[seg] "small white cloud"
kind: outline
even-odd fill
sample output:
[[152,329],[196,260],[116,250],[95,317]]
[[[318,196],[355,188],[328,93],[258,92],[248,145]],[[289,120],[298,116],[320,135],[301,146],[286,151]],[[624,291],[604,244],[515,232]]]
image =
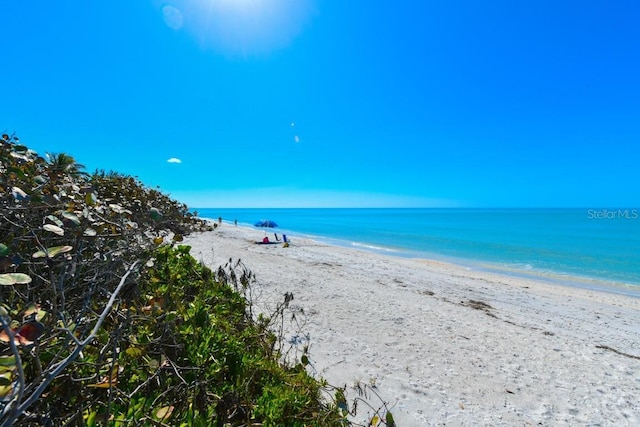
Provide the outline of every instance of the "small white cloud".
[[182,160],[178,158],[172,157],[167,160],[168,163],[174,163],[178,164],[182,163]]

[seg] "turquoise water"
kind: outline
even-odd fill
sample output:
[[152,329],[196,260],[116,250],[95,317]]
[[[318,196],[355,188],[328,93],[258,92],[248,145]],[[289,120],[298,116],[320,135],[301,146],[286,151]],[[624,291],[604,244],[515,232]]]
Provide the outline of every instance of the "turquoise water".
[[563,281],[587,283],[593,281],[606,285],[620,285],[640,290],[640,209],[390,209],[196,209],[203,218],[219,218],[231,222],[237,220],[240,225],[250,225],[262,219],[271,219],[279,224],[275,232],[296,236],[313,237],[333,244],[349,246],[401,256],[438,259],[481,268],[528,276],[543,276]]

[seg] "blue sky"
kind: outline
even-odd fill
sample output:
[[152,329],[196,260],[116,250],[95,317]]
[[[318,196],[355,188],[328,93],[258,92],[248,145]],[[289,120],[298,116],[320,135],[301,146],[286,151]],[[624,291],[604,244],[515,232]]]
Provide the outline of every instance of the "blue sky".
[[3,65],[0,69],[0,130],[19,135],[24,143],[40,152],[67,152],[90,170],[103,169],[132,174],[194,207],[421,206],[544,207],[639,207],[640,195],[640,4],[636,1],[545,1],[531,2],[458,0],[442,1],[310,0],[40,1],[1,1]]

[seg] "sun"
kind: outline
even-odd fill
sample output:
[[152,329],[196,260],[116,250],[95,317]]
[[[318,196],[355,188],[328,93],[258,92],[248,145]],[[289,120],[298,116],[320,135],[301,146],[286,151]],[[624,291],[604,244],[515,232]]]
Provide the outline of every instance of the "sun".
[[314,0],[199,0],[193,1],[181,0],[163,6],[163,17],[170,28],[183,30],[192,34],[203,47],[218,50],[228,54],[238,54],[245,55],[269,53],[286,47],[291,44],[302,30],[312,13]]
[[[217,3],[224,7],[227,7],[237,9],[253,9],[261,7],[266,3],[269,3],[269,0],[211,0],[211,3]],[[271,4],[275,1],[271,0]]]

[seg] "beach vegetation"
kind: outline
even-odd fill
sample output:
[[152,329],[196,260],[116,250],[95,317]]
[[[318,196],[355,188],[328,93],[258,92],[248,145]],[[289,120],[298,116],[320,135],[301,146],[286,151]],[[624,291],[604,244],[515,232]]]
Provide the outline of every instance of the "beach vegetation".
[[[345,388],[333,388],[308,373],[309,361],[308,349],[287,344],[279,330],[293,295],[288,293],[273,313],[254,312],[255,276],[241,263],[231,261],[214,272],[197,261],[181,243],[189,232],[212,230],[214,225],[189,212],[187,206],[143,185],[137,178],[115,172],[98,171],[89,175],[72,156],[61,153],[42,157],[22,144],[15,135],[3,134],[0,139],[0,425],[35,425],[100,426],[104,425],[265,426],[336,426],[355,425],[347,419],[356,412],[356,401],[368,401],[361,396],[348,406]],[[385,404],[375,409],[369,425],[395,425]]]

